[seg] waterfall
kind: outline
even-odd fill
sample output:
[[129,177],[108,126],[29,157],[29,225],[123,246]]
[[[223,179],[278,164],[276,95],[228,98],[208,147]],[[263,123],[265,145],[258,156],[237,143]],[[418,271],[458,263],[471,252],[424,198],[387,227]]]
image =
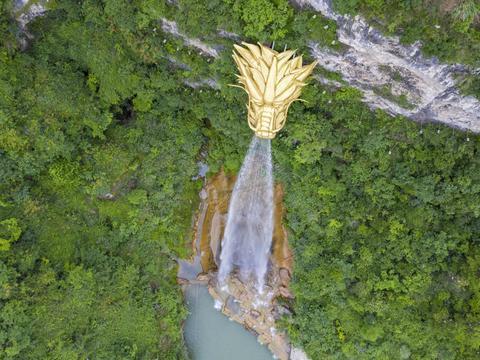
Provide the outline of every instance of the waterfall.
[[222,249],[220,259],[219,280],[220,284],[224,283],[231,271],[237,270],[240,278],[244,282],[250,280],[254,281],[258,290],[262,291],[266,275],[273,232],[273,186],[271,152],[271,141],[254,136],[236,182],[229,205],[228,216],[222,244]]

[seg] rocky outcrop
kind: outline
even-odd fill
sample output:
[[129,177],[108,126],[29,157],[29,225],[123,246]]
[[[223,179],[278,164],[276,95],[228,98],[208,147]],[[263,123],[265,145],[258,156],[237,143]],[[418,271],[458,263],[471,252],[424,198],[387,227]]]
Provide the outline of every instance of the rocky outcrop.
[[[308,44],[312,55],[325,70],[340,73],[345,81],[362,92],[364,102],[374,109],[381,109],[392,115],[401,115],[422,122],[437,122],[461,129],[480,133],[480,101],[472,96],[463,96],[456,86],[455,75],[467,73],[480,74],[480,69],[472,69],[460,64],[449,65],[440,63],[437,58],[427,58],[422,55],[420,41],[407,46],[401,44],[399,38],[385,36],[371,26],[360,16],[341,15],[334,12],[330,0],[291,0],[293,4],[299,7],[310,7],[337,23],[337,36],[344,50],[336,51],[313,42]],[[186,38],[182,36],[188,44],[211,56],[219,57],[218,51],[212,47],[210,53],[206,51],[209,47],[199,46],[199,40]],[[316,79],[325,84],[340,88],[343,84],[317,75]],[[219,30],[219,35],[239,42],[238,35]],[[164,31],[178,34],[176,27],[164,27]],[[200,83],[218,89],[216,81]]]
[[14,10],[17,15],[18,13],[17,20],[19,23],[22,30],[26,30],[26,25],[35,18],[43,15],[46,11],[46,4],[48,4],[49,0],[36,1],[36,2],[29,0],[15,0],[14,3]]
[[284,332],[277,330],[275,322],[286,309],[276,301],[279,295],[274,282],[266,286],[264,292],[259,295],[253,283],[242,283],[238,277],[234,275],[229,277],[225,286],[219,287],[216,281],[216,274],[212,272],[209,284],[209,291],[223,313],[233,320],[241,324],[247,329],[257,336],[259,342],[266,345],[272,352],[277,359],[288,360],[290,357],[290,345],[287,336]]
[[194,48],[199,51],[200,55],[209,56],[215,58],[219,57],[219,53],[217,49],[205,43],[198,39],[190,38],[184,34],[180,32],[176,23],[176,22],[168,20],[164,18],[161,19],[162,23],[162,30],[175,36],[182,38],[186,45]]
[[[424,57],[421,53],[421,43],[417,42],[409,46],[401,45],[398,37],[387,37],[371,26],[360,16],[341,15],[334,12],[329,0],[296,0],[292,2],[301,7],[310,7],[336,22],[338,40],[346,49],[338,52],[312,42],[308,44],[312,55],[324,69],[340,73],[345,81],[363,92],[365,102],[371,107],[382,109],[392,115],[402,115],[418,121],[430,121],[444,123],[450,126],[475,132],[480,132],[480,102],[474,97],[461,95],[456,86],[454,76],[459,73],[478,73],[480,69],[471,69],[460,64],[450,65],[440,63],[437,59]],[[327,83],[327,79],[320,80]]]
[[19,39],[18,39],[21,49],[25,50],[28,46],[29,41],[33,39],[33,35],[28,31],[27,27],[28,23],[37,17],[44,15],[47,10],[46,6],[50,0],[41,0],[36,2],[29,0],[16,0],[12,3],[14,3],[13,10],[15,14],[15,17],[19,25],[20,33]]
[[[236,176],[227,176],[222,170],[208,181],[200,193],[201,201],[200,208],[194,226],[195,239],[194,244],[196,255],[192,262],[180,261],[179,282],[191,284],[196,283],[208,284],[209,292],[215,300],[216,308],[235,321],[241,324],[257,336],[259,341],[267,346],[277,358],[285,360],[289,359],[291,350],[287,335],[276,328],[276,322],[283,316],[291,316],[291,311],[280,299],[289,299],[294,298],[289,289],[293,260],[288,244],[286,231],[282,224],[284,212],[283,201],[283,189],[280,184],[276,184],[274,197],[275,205],[274,219],[275,223],[269,269],[265,287],[263,292],[259,293],[254,283],[242,282],[234,273],[226,279],[226,285],[221,287],[217,284],[217,269],[223,234],[225,228],[229,201],[236,180]],[[200,275],[192,277],[195,271]]]
[[296,348],[292,348],[290,355],[290,360],[308,360],[308,358],[304,351],[302,349]]

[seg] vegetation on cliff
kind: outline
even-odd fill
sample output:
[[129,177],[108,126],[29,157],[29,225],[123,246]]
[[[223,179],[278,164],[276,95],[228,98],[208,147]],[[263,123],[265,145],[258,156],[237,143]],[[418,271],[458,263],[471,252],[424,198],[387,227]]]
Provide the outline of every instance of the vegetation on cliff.
[[419,40],[423,43],[422,50],[429,56],[436,56],[445,61],[452,62],[466,63],[477,67],[480,66],[480,60],[478,56],[480,49],[480,3],[475,0],[442,0],[424,1],[420,0],[408,1],[376,0],[333,0],[333,4],[336,10],[342,13],[347,13],[355,15],[360,13],[372,22],[376,26],[390,34],[400,35],[401,40],[406,43],[412,43]]
[[[160,2],[147,0],[51,1],[49,11],[28,26],[33,37],[27,49],[21,51],[18,40],[22,35],[12,15],[12,4],[1,3],[0,25],[0,359],[176,359],[186,357],[180,325],[186,314],[175,278],[175,258],[187,255],[191,221],[201,181],[192,180],[201,148],[206,146],[212,174],[223,167],[231,173],[240,167],[251,133],[246,124],[245,94],[225,84],[234,83],[236,71],[231,57],[232,41],[218,36],[219,29],[237,33],[243,39],[270,41],[305,51],[309,38],[334,47],[335,25],[310,11],[293,9],[285,0],[232,0]],[[296,261],[293,277],[294,315],[282,321],[295,344],[304,347],[312,359],[432,358],[477,359],[480,346],[479,236],[480,230],[480,137],[438,125],[423,125],[368,110],[353,88],[330,89],[317,84],[305,88],[303,97],[309,102],[292,104],[285,129],[273,143],[277,178],[286,185],[287,223]],[[162,31],[161,17],[176,20],[182,33],[224,46],[218,59],[202,56],[180,39]],[[478,28],[473,20],[465,35],[433,40],[460,49],[479,49]],[[183,82],[215,77],[220,89],[186,87]],[[467,50],[456,50],[446,59],[474,63]],[[344,10],[368,12],[374,2],[353,2]],[[391,5],[377,9],[386,17]],[[402,20],[407,29],[418,26]]]
[[[332,0],[334,8],[341,13],[346,13],[354,15],[359,14],[365,16],[372,25],[391,35],[398,35],[403,43],[410,44],[421,40],[423,53],[428,56],[434,56],[446,62],[466,64],[476,68],[480,67],[480,11],[480,3],[476,0],[445,0],[423,1],[419,0],[409,1],[375,0]],[[459,74],[457,79],[463,94],[472,95],[480,99],[480,79],[478,75],[464,74]]]

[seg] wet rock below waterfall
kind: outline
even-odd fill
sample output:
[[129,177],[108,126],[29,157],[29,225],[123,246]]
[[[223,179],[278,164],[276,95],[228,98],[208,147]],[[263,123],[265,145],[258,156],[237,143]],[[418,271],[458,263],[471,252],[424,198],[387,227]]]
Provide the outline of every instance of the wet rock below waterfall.
[[[229,277],[225,286],[219,287],[217,281],[215,273],[210,273],[209,292],[211,295],[220,306],[220,310],[227,316],[233,320],[241,324],[258,337],[258,341],[268,346],[276,358],[284,360],[290,359],[290,345],[286,334],[276,328],[275,321],[279,318],[279,314],[288,314],[289,310],[275,300],[279,295],[274,286],[267,287],[263,293],[258,293],[253,283],[244,283],[238,279],[235,275]],[[280,278],[276,277],[275,282]]]

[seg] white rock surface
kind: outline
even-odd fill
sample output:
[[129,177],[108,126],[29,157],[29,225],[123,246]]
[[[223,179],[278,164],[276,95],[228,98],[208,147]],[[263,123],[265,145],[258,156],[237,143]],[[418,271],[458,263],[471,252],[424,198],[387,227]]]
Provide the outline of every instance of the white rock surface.
[[46,0],[35,2],[29,5],[29,0],[18,0],[14,2],[14,11],[20,13],[17,19],[22,29],[25,29],[27,24],[35,18],[43,15],[46,11],[45,5],[50,1]]
[[292,348],[290,354],[290,360],[309,360],[309,359],[303,350],[299,348]]
[[[425,58],[420,51],[421,45],[420,41],[408,46],[401,45],[398,37],[387,37],[372,27],[360,16],[341,15],[334,12],[329,0],[297,0],[293,2],[302,7],[310,7],[337,23],[337,35],[340,43],[346,45],[347,51],[337,52],[314,43],[309,44],[313,57],[319,61],[319,65],[328,70],[340,73],[345,81],[362,91],[365,102],[373,108],[380,108],[393,115],[403,115],[415,120],[440,122],[455,127],[480,133],[480,102],[472,96],[462,96],[455,85],[454,73],[480,73],[480,69],[470,69],[460,64],[452,65],[443,64],[434,58]],[[403,95],[411,106],[401,105],[391,97],[397,97]],[[389,88],[392,95],[386,97],[377,93],[380,88]]]
[[178,37],[182,38],[187,46],[190,46],[200,51],[201,55],[205,54],[205,55],[216,58],[219,57],[218,51],[213,47],[206,44],[199,39],[191,38],[180,32],[176,22],[168,20],[164,18],[162,20],[162,30]]

